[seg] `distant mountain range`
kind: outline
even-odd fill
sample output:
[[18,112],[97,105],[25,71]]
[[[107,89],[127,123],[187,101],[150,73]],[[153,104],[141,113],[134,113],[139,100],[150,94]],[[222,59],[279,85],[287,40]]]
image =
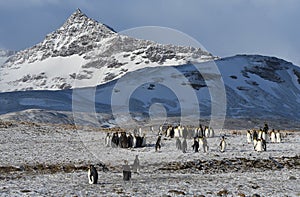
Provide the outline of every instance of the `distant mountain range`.
[[[219,79],[223,80],[226,93],[226,118],[245,119],[280,120],[284,119],[296,121],[300,120],[300,68],[289,62],[277,58],[257,55],[240,55],[224,58],[218,58],[206,51],[197,48],[158,44],[154,42],[137,39],[118,34],[111,28],[94,20],[89,18],[78,9],[69,18],[61,28],[46,36],[45,40],[35,46],[12,55],[0,68],[0,111],[2,118],[13,119],[26,119],[50,122],[72,123],[72,98],[74,102],[73,88],[79,88],[84,92],[95,88],[95,104],[87,98],[87,105],[95,106],[95,110],[99,115],[98,120],[102,126],[114,126],[115,123],[112,116],[112,95],[122,95],[127,88],[135,88],[134,92],[128,96],[130,112],[141,117],[141,119],[149,118],[152,104],[159,103],[164,106],[169,116],[182,116],[182,106],[193,116],[206,118],[211,116],[212,105],[217,105],[218,98],[212,98],[209,89],[213,81]],[[179,90],[191,89],[198,101],[178,98],[178,94],[168,87],[163,82],[173,82]],[[206,72],[205,68],[210,68],[213,60],[221,74]],[[194,114],[195,105],[200,108],[200,114]],[[128,106],[117,106],[121,111]],[[88,111],[83,104],[81,111]],[[201,73],[197,67],[203,69]],[[87,119],[91,118],[90,114]]]

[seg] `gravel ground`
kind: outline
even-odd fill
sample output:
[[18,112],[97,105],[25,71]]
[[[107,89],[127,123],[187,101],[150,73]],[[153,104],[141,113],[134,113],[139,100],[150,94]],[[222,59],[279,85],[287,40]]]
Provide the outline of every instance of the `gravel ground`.
[[[300,174],[300,141],[300,132],[287,132],[283,142],[279,144],[267,143],[268,151],[260,153],[254,152],[252,145],[246,143],[245,131],[229,131],[216,132],[216,137],[207,139],[211,150],[205,154],[201,149],[199,153],[191,152],[191,140],[188,141],[189,150],[185,154],[175,149],[175,139],[164,139],[160,153],[155,152],[153,147],[156,137],[154,133],[147,133],[147,147],[135,149],[125,149],[105,147],[104,143],[105,131],[98,131],[91,129],[75,129],[71,126],[40,125],[29,123],[0,123],[0,196],[182,196],[250,196],[257,194],[264,196],[300,196],[300,188],[299,184]],[[121,166],[126,158],[132,165],[135,155],[139,155],[142,168],[139,174],[133,174],[131,182],[126,182],[122,180]],[[104,172],[96,165],[99,173],[99,183],[95,185],[88,185],[86,169],[89,163],[96,164],[101,163],[107,166],[110,171]],[[218,146],[222,134],[226,134],[228,147],[225,153],[219,153]],[[269,158],[274,158],[275,163]]]

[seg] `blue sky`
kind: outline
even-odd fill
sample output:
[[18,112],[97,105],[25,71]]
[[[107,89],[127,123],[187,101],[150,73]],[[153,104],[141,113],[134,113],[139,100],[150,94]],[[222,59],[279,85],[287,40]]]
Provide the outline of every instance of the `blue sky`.
[[121,31],[131,28],[142,26],[161,26],[176,29],[185,33],[195,38],[209,51],[215,55],[222,57],[231,56],[237,54],[258,54],[275,56],[292,62],[300,66],[300,1],[296,0],[209,0],[205,1],[197,0],[153,0],[149,1],[141,0],[77,0],[0,0],[0,47],[3,48],[17,50],[27,48],[43,40],[46,34],[55,30],[61,26],[68,17],[79,7],[88,16],[108,25],[117,31]]

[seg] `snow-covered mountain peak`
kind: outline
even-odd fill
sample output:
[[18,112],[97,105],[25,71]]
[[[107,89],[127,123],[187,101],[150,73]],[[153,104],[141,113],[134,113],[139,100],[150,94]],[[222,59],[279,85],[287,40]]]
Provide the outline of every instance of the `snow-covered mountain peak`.
[[113,29],[88,17],[78,9],[66,20],[66,21],[60,28],[53,32],[47,35],[43,41],[32,47],[28,49],[21,51],[11,58],[10,58],[8,63],[4,66],[8,67],[26,63],[33,63],[37,61],[42,61],[48,58],[53,57],[65,57],[73,55],[81,55],[90,51],[94,49],[97,45],[102,40],[111,36],[115,36],[116,34]]
[[115,34],[116,32],[110,27],[104,24],[100,23],[95,20],[90,18],[85,14],[78,8],[66,21],[63,25],[58,31],[60,30],[65,31],[72,31],[73,35],[80,34],[84,32],[89,33],[96,34],[100,34],[104,37],[108,37]]
[[74,88],[74,80],[78,81],[76,87],[83,87],[100,85],[121,77],[128,72],[147,67],[179,65],[191,62],[201,62],[216,59],[213,55],[206,51],[199,48],[160,44],[150,41],[133,38],[116,33],[113,29],[88,17],[78,8],[65,22],[61,27],[46,36],[44,40],[36,45],[28,49],[19,52],[10,58],[5,64],[0,67],[0,80],[1,82],[0,91],[4,92],[26,90],[54,90]]

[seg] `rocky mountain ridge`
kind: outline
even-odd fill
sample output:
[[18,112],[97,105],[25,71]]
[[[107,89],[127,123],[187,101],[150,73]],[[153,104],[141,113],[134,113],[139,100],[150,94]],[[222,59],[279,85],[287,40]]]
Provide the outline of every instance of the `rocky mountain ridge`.
[[5,64],[0,67],[1,75],[1,80],[0,91],[5,92],[31,90],[54,90],[75,88],[74,80],[77,80],[76,87],[87,87],[99,85],[121,77],[126,73],[149,66],[172,65],[178,65],[187,63],[191,61],[199,62],[216,59],[213,55],[199,48],[187,47],[171,45],[163,45],[150,41],[137,39],[118,34],[111,28],[88,17],[78,9],[67,20],[59,29],[47,35],[43,41],[32,47],[19,52],[10,58]]

